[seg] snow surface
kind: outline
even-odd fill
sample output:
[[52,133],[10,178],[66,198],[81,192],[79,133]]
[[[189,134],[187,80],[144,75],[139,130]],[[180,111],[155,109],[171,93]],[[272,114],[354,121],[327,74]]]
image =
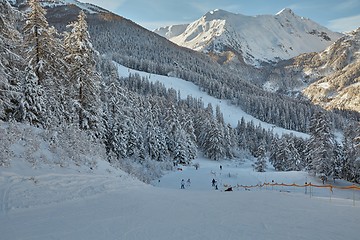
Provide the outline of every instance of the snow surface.
[[304,138],[308,138],[308,135],[303,133],[293,131],[277,127],[275,125],[263,122],[244,112],[240,107],[233,105],[227,100],[221,100],[214,97],[210,96],[205,92],[201,91],[198,86],[197,86],[191,82],[179,78],[173,77],[163,76],[131,69],[119,64],[115,63],[118,68],[119,76],[123,77],[127,77],[131,74],[138,74],[139,76],[147,78],[151,82],[159,82],[163,84],[167,89],[171,88],[181,93],[180,94],[181,99],[186,99],[188,95],[202,100],[206,107],[210,102],[214,110],[218,104],[220,107],[225,122],[231,124],[232,127],[236,127],[243,116],[245,120],[247,122],[253,121],[256,126],[261,124],[262,128],[271,130],[275,133],[281,136],[283,133],[289,134],[293,134],[300,137]]
[[[85,239],[90,240],[107,239],[138,240],[155,239],[159,240],[208,239],[266,239],[270,240],[293,239],[357,239],[360,232],[358,225],[360,220],[360,193],[334,191],[331,196],[329,191],[314,190],[313,195],[306,194],[301,190],[289,188],[267,188],[246,190],[236,187],[233,192],[225,192],[223,187],[219,185],[219,190],[215,190],[211,185],[211,179],[215,177],[221,183],[257,184],[265,179],[281,181],[302,183],[306,180],[316,181],[303,172],[290,172],[282,173],[270,172],[261,174],[252,171],[251,161],[240,162],[215,162],[200,158],[196,161],[201,165],[198,171],[193,167],[179,166],[183,171],[172,172],[153,182],[154,186],[142,183],[121,171],[114,169],[104,161],[100,161],[97,168],[91,171],[84,167],[65,168],[44,166],[34,169],[20,160],[8,168],[0,168],[0,225],[1,239],[7,240],[22,239],[32,240],[65,239]],[[179,190],[181,178],[191,178],[191,185]],[[220,172],[219,163],[224,167]],[[354,193],[355,205],[352,199]]]

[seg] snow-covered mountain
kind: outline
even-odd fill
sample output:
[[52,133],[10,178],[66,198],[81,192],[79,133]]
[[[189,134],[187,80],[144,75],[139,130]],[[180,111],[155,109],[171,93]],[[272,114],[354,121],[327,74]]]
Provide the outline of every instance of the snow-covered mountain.
[[309,78],[318,76],[318,80],[313,83],[303,91],[304,95],[310,98],[314,103],[319,104],[325,108],[330,109],[334,108],[352,110],[360,112],[360,27],[358,29],[343,37],[324,51],[312,57],[304,56],[297,59],[298,63],[302,62],[302,64],[306,63],[303,70],[306,75]]
[[263,63],[271,63],[297,56],[303,53],[322,51],[335,41],[342,36],[342,34],[334,32],[314,22],[309,19],[298,16],[290,9],[286,8],[275,15],[269,15],[247,16],[240,14],[236,14],[221,10],[210,11],[196,21],[187,25],[176,25],[157,29],[155,32],[177,44],[191,49],[208,53],[214,53],[219,56],[223,56],[221,62],[227,61],[237,57],[249,64],[256,65]]
[[327,109],[342,109],[360,112],[360,28],[347,34],[339,39],[325,50],[318,53],[313,53],[303,54],[288,61],[283,61],[274,68],[270,70],[269,76],[264,85],[268,90],[272,90],[286,92],[301,92],[313,102]]

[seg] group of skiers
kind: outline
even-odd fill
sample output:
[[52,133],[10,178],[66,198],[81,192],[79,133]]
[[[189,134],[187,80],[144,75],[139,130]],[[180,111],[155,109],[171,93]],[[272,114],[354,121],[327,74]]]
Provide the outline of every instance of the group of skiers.
[[[181,189],[185,189],[185,183],[188,188],[189,186],[190,188],[191,182],[190,178],[187,178],[189,179],[185,182],[184,178],[183,180],[182,178],[180,186]],[[218,190],[217,180],[216,180],[213,178],[211,182],[212,182],[212,187],[216,188],[214,189],[217,190]],[[222,170],[222,165],[220,165],[220,170]]]
[[[183,178],[181,181],[181,189],[185,189],[185,181]],[[190,177],[186,182],[186,186],[189,187],[190,187],[191,183]]]

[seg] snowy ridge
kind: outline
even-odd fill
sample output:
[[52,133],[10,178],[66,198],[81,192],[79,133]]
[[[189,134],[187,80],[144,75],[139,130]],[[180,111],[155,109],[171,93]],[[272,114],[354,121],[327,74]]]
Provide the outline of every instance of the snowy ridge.
[[[167,38],[177,44],[186,47],[199,51],[216,53],[226,51],[230,49],[238,54],[240,54],[246,63],[254,65],[259,65],[263,62],[269,63],[291,58],[307,52],[315,52],[322,51],[332,43],[343,35],[339,33],[335,33],[324,27],[308,19],[295,15],[291,9],[284,9],[275,15],[246,16],[241,14],[236,14],[221,10],[210,11],[198,20],[188,25],[186,29],[181,33],[169,33],[170,29],[174,28],[175,26],[155,30],[155,32]],[[168,29],[167,33],[163,30]]]
[[[105,12],[109,12],[109,11],[95,5],[88,3],[84,2],[86,1],[70,0],[43,0],[39,1],[42,6],[46,8],[50,8],[59,6],[70,5],[75,5],[81,9],[91,14]],[[22,2],[24,4],[27,2],[24,0],[17,1],[13,0],[14,1],[9,1],[12,5],[16,5],[21,3]]]

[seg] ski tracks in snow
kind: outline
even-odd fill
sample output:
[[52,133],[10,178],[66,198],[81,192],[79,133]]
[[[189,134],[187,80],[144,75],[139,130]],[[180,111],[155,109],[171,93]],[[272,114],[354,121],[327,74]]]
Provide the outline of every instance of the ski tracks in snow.
[[10,194],[14,186],[19,183],[22,182],[22,179],[15,175],[5,175],[0,178],[1,179],[0,184],[1,188],[1,195],[0,214],[4,216],[7,216],[8,211],[12,208],[9,205]]
[[47,175],[31,176],[6,175],[0,176],[0,197],[1,201],[0,208],[0,214],[6,216],[9,210],[14,209],[30,208],[45,205],[47,205],[91,197],[103,193],[112,191],[119,188],[120,183],[120,178],[112,175],[78,174],[45,174]]

